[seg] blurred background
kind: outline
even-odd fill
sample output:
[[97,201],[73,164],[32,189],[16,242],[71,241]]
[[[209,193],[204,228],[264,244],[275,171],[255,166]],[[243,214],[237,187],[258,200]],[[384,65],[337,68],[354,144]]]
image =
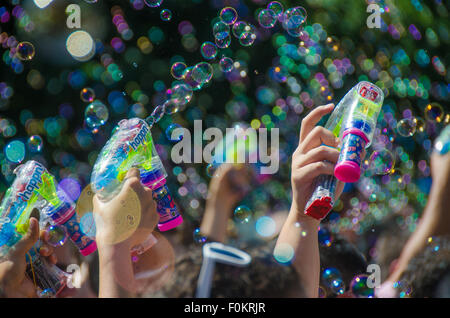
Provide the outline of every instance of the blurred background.
[[[195,88],[192,100],[179,112],[165,116],[151,129],[158,151],[169,175],[169,186],[185,219],[188,236],[192,241],[203,242],[194,234],[203,213],[209,183],[215,172],[206,163],[175,165],[169,158],[174,141],[165,134],[178,125],[192,130],[194,120],[203,120],[203,128],[217,127],[224,131],[238,123],[255,128],[280,128],[280,171],[252,189],[239,205],[248,208],[245,218],[230,220],[229,229],[238,237],[258,241],[272,234],[258,229],[257,222],[262,216],[270,217],[276,211],[288,210],[291,202],[290,179],[290,157],[297,146],[300,122],[316,106],[339,101],[351,87],[366,79],[384,89],[385,99],[374,140],[364,163],[365,173],[358,183],[346,185],[344,193],[324,223],[330,231],[320,243],[331,244],[333,233],[345,234],[369,257],[377,226],[387,218],[392,218],[403,231],[412,232],[426,203],[431,183],[429,161],[434,139],[450,120],[449,103],[449,0],[354,1],[326,0],[280,1],[285,9],[301,5],[306,9],[307,16],[300,36],[289,35],[278,20],[270,21],[259,13],[272,4],[268,0],[169,0],[81,1],[7,0],[0,3],[0,150],[0,198],[14,180],[14,167],[32,158],[44,163],[75,201],[90,181],[91,169],[101,149],[120,119],[136,117],[145,118],[166,99],[166,90],[179,80],[174,75],[173,63],[183,63],[189,67],[206,61],[213,69],[211,80]],[[250,42],[229,30],[230,46],[209,51],[201,45],[206,41],[217,42],[214,26],[218,23],[221,10],[227,6],[235,8],[238,20],[250,24]],[[381,28],[369,28],[367,6],[372,3],[380,6]],[[69,28],[66,9],[72,3],[80,6],[80,28]],[[91,109],[98,122],[94,129],[86,124],[86,111],[93,99],[106,106],[106,111],[97,111],[94,103]],[[75,45],[67,39],[75,31],[84,31]]]

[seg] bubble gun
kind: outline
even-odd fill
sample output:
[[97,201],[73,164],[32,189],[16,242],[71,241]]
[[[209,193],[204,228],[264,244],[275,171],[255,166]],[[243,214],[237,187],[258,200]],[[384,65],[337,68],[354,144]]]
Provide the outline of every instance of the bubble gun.
[[143,119],[136,118],[122,120],[118,124],[118,128],[110,139],[106,144],[99,155],[93,169],[91,181],[93,191],[98,194],[99,198],[104,201],[108,201],[116,194],[120,191],[122,182],[130,168],[135,167],[140,170],[141,183],[148,188],[152,190],[153,198],[157,203],[157,211],[160,216],[158,227],[160,231],[166,231],[176,227],[184,221],[179,213],[166,184],[166,180],[167,174],[155,148],[149,126]]

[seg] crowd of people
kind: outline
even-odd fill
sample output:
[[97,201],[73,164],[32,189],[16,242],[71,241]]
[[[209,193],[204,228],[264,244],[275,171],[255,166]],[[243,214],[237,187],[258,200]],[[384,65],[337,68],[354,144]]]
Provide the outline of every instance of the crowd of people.
[[[322,118],[333,110],[334,104],[316,107],[302,120],[298,146],[292,155],[291,170],[292,201],[290,211],[277,211],[275,234],[257,243],[237,237],[232,244],[251,256],[251,263],[243,268],[225,264],[217,264],[212,278],[210,297],[336,297],[323,281],[321,273],[329,267],[338,269],[346,286],[345,292],[337,297],[356,297],[350,291],[350,282],[355,275],[366,273],[368,264],[378,264],[381,269],[382,285],[375,288],[375,297],[403,297],[406,292],[396,287],[406,282],[408,297],[450,297],[450,235],[450,223],[446,199],[450,192],[450,153],[444,154],[433,153],[431,157],[432,186],[427,204],[416,229],[411,235],[400,230],[393,218],[387,219],[376,231],[376,235],[369,240],[373,251],[369,257],[357,249],[351,235],[335,235],[332,243],[326,246],[319,244],[317,231],[327,220],[320,221],[304,214],[306,203],[313,190],[313,179],[322,174],[332,175],[339,156],[339,140],[329,131],[317,125]],[[51,263],[65,270],[71,263],[80,265],[78,288],[65,288],[57,297],[195,297],[202,264],[202,245],[185,239],[183,228],[162,233],[155,230],[159,218],[151,191],[141,184],[139,170],[134,168],[127,173],[120,192],[111,201],[105,202],[93,197],[94,216],[102,221],[96,232],[97,252],[87,257],[81,257],[70,241],[58,248],[47,244],[49,234],[43,229],[39,229],[39,221],[34,217],[30,218],[28,232],[10,251],[0,264],[0,297],[37,297],[37,288],[31,278],[26,275],[26,255],[37,240],[43,241],[39,253]],[[229,243],[228,224],[236,204],[251,191],[254,180],[253,172],[245,165],[223,164],[211,180],[200,229],[207,242]],[[118,237],[115,225],[116,216],[121,213],[121,204],[131,196],[137,196],[141,210],[139,224],[134,230],[123,237]],[[145,253],[133,256],[133,247],[144,242],[148,245]],[[292,249],[293,255],[289,262],[278,262],[286,252],[286,245]],[[336,200],[341,194],[345,184],[338,182]]]

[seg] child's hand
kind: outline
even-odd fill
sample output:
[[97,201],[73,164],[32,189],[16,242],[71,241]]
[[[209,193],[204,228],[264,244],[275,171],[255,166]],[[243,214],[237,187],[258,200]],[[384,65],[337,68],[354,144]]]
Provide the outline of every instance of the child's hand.
[[232,214],[235,206],[250,190],[250,184],[254,176],[252,171],[248,165],[221,164],[210,183],[208,191],[208,197],[206,202],[205,213],[202,220],[201,229],[202,234],[206,236],[209,240],[213,240],[219,242],[224,242],[226,238],[226,233],[228,221]]
[[144,241],[152,233],[158,222],[159,216],[156,210],[156,204],[152,198],[152,191],[144,187],[140,181],[140,174],[138,169],[131,169],[128,172],[121,190],[113,199],[107,202],[102,201],[95,195],[93,201],[94,213],[97,229],[96,237],[97,243],[101,246],[106,244],[111,245],[122,243],[131,249],[134,246]]
[[28,231],[16,245],[11,249],[6,257],[6,260],[0,263],[0,288],[6,297],[16,298],[31,297],[37,297],[36,289],[32,281],[25,275],[26,266],[26,255],[40,237],[43,243],[39,250],[40,255],[46,257],[49,262],[55,264],[57,260],[53,252],[53,248],[46,243],[48,235],[47,231],[42,231],[40,236],[39,225],[38,220],[34,218],[30,218]]
[[[306,203],[310,197],[313,191],[313,182],[316,177],[323,174],[330,175],[334,175],[334,168],[339,156],[339,152],[336,148],[339,144],[339,139],[334,136],[332,132],[320,126],[314,127],[321,119],[325,115],[331,112],[334,108],[334,104],[330,104],[323,106],[319,106],[308,114],[302,121],[300,135],[299,144],[292,157],[292,166],[291,179],[293,194],[293,205],[291,211],[296,211],[302,216]],[[344,184],[338,180],[336,192],[336,201],[342,192]]]

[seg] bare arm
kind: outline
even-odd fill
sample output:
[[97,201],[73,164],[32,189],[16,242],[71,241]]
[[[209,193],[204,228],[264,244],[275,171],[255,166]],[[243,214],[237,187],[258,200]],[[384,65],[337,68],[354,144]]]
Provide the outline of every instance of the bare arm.
[[450,195],[450,153],[443,156],[435,153],[432,156],[431,163],[433,182],[427,204],[416,230],[407,242],[400,256],[394,271],[387,280],[389,284],[398,281],[403,273],[406,269],[410,260],[422,250],[427,244],[429,237],[450,234],[450,207],[449,203]]
[[[279,260],[291,256],[288,254],[293,252],[292,264],[298,273],[306,297],[318,297],[320,274],[320,260],[317,231],[320,221],[304,214],[305,205],[313,190],[313,182],[316,177],[322,174],[334,175],[334,166],[339,156],[339,151],[335,148],[339,142],[331,132],[321,127],[314,127],[324,115],[332,111],[332,105],[318,107],[303,119],[300,135],[300,142],[292,157],[292,166],[291,177],[293,200],[289,215],[279,235],[274,252],[275,258]],[[343,183],[338,183],[336,198],[338,198],[343,189]]]

